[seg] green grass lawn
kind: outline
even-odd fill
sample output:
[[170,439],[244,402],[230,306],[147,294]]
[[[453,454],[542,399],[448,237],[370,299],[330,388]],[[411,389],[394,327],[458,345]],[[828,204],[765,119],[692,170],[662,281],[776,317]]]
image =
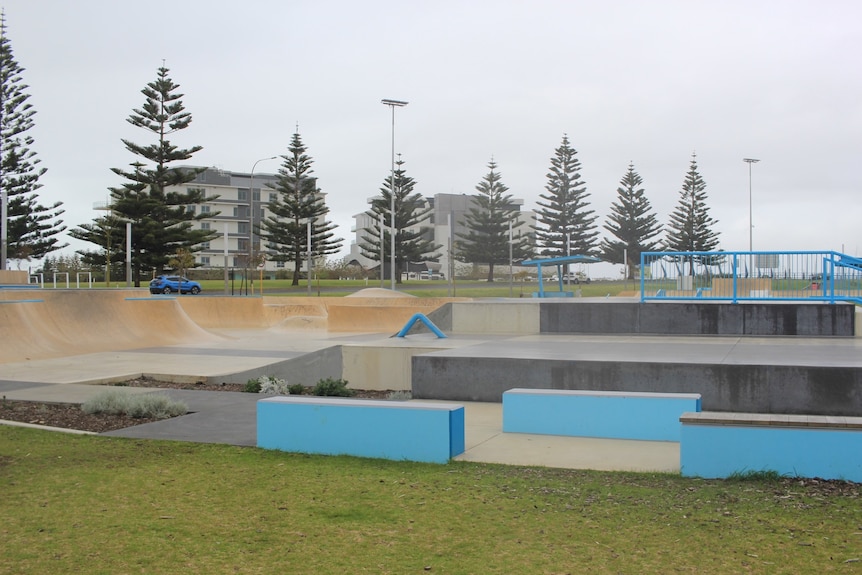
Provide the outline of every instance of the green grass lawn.
[[862,508],[859,485],[792,480],[704,481],[670,475],[590,472],[463,463],[436,465],[340,457],[307,456],[248,448],[72,435],[0,426],[0,572],[5,574],[124,573],[171,574],[177,573],[384,574],[434,573],[443,574],[686,573],[862,573]]

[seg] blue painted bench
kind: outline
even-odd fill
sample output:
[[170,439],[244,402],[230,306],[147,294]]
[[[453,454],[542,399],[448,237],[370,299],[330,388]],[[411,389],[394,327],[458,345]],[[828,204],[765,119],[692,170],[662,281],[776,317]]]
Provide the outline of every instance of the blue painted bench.
[[340,398],[285,396],[264,399],[257,402],[257,446],[263,448],[302,453],[353,456],[438,463],[445,463],[465,450],[463,406],[413,401],[382,401]]
[[680,441],[680,416],[686,412],[698,412],[701,408],[701,394],[677,393],[656,393],[568,390],[518,389],[507,390],[503,395],[503,431],[508,432],[623,439],[666,441]]
[[796,415],[703,412],[683,414],[680,419],[682,430],[680,446],[681,475],[708,478],[725,478],[737,473],[772,471],[789,476],[814,477],[862,482],[862,418],[812,415]]

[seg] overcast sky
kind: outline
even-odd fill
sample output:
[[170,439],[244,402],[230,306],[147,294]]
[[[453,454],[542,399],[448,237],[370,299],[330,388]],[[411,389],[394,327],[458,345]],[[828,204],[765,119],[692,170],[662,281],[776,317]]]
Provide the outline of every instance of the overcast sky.
[[[676,206],[691,157],[695,152],[723,250],[749,249],[749,168],[743,157],[761,159],[752,169],[754,250],[840,250],[860,254],[859,166],[862,149],[862,79],[858,61],[862,51],[862,4],[857,1],[573,1],[297,1],[151,0],[145,3],[113,0],[5,0],[6,31],[36,111],[33,148],[48,171],[42,179],[42,203],[65,202],[65,223],[71,228],[95,219],[94,203],[107,200],[107,188],[121,183],[109,168],[126,167],[136,158],[124,149],[121,138],[148,145],[150,136],[125,120],[144,100],[141,91],[165,61],[194,122],[171,142],[183,146],[204,146],[188,163],[247,173],[257,159],[285,154],[297,124],[347,252],[353,215],[364,210],[390,171],[391,115],[381,98],[410,101],[396,112],[395,145],[419,193],[473,193],[493,155],[510,193],[532,210],[545,185],[551,158],[565,133],[578,153],[591,205],[604,223],[628,164],[633,163],[662,224]],[[257,172],[275,172],[280,161],[260,162]],[[71,240],[75,249],[94,247]]]

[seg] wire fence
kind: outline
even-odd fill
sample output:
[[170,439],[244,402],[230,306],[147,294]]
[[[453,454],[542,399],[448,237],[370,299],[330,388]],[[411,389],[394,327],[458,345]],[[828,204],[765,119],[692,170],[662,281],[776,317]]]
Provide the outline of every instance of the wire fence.
[[719,300],[735,302],[757,300],[796,300],[836,302],[849,301],[862,305],[862,259],[831,251],[800,251],[792,252],[642,252],[639,271],[641,300]]

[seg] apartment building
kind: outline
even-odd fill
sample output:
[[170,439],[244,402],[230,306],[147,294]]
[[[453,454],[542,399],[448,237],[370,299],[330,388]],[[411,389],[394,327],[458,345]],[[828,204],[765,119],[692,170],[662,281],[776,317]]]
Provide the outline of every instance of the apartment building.
[[[277,175],[272,173],[233,172],[209,166],[183,187],[201,189],[207,199],[206,203],[188,207],[197,214],[214,214],[193,224],[199,228],[217,232],[217,236],[212,240],[203,244],[195,256],[196,262],[201,268],[244,268],[251,254],[256,262],[262,246],[261,240],[256,232],[262,221],[271,215],[267,207],[270,202],[276,199],[278,193],[270,185],[275,185]],[[293,262],[277,262],[265,256],[263,271],[276,272],[282,270],[293,271]],[[318,192],[318,197],[325,198],[326,193]],[[308,268],[304,262],[300,270],[304,271]]]
[[[468,230],[465,224],[466,215],[474,205],[475,195],[441,193],[426,198],[422,209],[432,208],[430,218],[420,223],[417,229],[411,229],[411,231],[420,232],[441,247],[438,251],[440,257],[435,265],[430,266],[433,270],[438,270],[447,277],[453,275],[455,262],[458,261],[457,246],[459,234],[466,234]],[[349,260],[354,260],[365,268],[377,267],[377,261],[363,256],[359,247],[366,229],[373,229],[374,224],[373,219],[364,212],[352,216],[355,223],[351,230],[354,235],[350,248]],[[524,203],[522,199],[512,199],[512,209],[519,211],[518,220],[524,223],[513,233],[534,236],[533,227],[536,223],[536,214],[532,211],[522,211],[521,207]],[[368,198],[369,205],[374,198]]]

